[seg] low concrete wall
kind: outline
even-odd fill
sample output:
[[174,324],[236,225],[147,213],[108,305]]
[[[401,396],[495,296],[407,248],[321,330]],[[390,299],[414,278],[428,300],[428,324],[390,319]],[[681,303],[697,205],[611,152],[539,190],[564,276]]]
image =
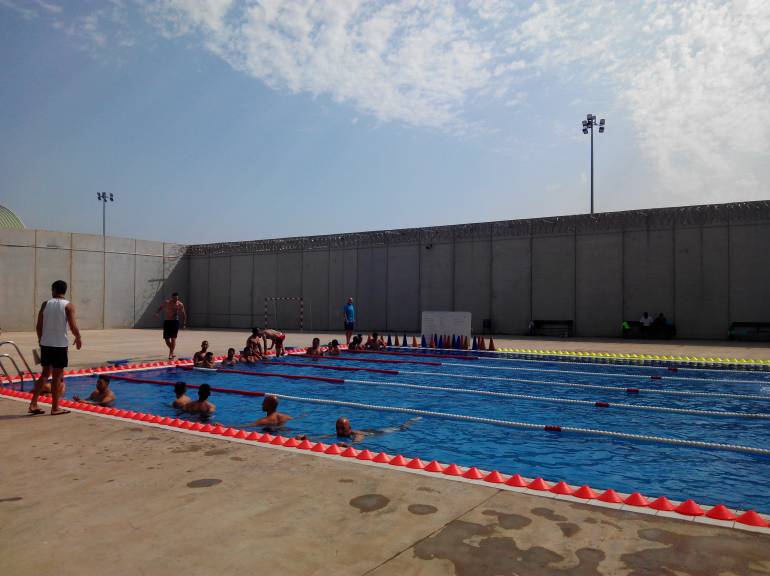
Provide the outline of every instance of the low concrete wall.
[[[348,296],[356,298],[360,330],[418,331],[422,310],[472,311],[474,331],[481,331],[484,319],[490,319],[494,333],[525,334],[530,320],[574,320],[577,336],[618,336],[623,319],[638,319],[644,311],[664,314],[677,325],[679,336],[689,338],[725,338],[731,321],[770,321],[770,201],[728,204],[596,214],[428,228],[190,246],[187,253],[190,263],[190,306],[196,326],[243,328],[264,323],[264,297],[305,297],[305,329],[342,330],[342,309]],[[276,318],[271,304],[268,322],[282,328],[297,329],[299,320],[298,303],[288,302],[278,305]]]
[[7,331],[33,330],[40,303],[50,297],[50,287],[53,281],[61,279],[69,283],[68,298],[75,304],[80,327],[86,329],[146,327],[159,325],[153,314],[164,296],[175,290],[186,294],[188,283],[188,261],[184,258],[185,246],[166,243],[113,237],[34,230],[2,230],[0,234],[0,329]]

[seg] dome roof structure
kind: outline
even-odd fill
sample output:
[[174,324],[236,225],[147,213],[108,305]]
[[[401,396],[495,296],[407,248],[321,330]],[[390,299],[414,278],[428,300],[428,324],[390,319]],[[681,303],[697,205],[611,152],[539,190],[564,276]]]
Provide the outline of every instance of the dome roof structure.
[[13,212],[9,209],[1,205],[0,206],[0,229],[24,229],[25,227],[20,218]]

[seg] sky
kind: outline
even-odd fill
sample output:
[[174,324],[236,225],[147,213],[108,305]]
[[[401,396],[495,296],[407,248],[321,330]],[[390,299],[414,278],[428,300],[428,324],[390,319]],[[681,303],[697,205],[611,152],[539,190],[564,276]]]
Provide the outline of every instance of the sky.
[[770,198],[770,3],[765,0],[574,0],[570,1],[452,0],[371,1],[367,0],[0,0],[0,203],[14,210],[30,228],[101,234],[100,190],[115,194],[107,209],[107,234],[184,243],[200,243],[438,225],[586,213],[590,205],[590,138],[582,133],[581,122],[589,112],[606,119],[607,131],[594,137],[596,211],[613,211]]

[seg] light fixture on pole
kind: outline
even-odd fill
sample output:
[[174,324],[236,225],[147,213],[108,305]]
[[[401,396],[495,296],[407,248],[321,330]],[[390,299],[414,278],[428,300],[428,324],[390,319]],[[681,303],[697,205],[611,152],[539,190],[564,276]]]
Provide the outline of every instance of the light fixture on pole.
[[114,201],[114,197],[112,193],[101,192],[97,192],[97,200],[102,202],[103,208],[103,236],[106,236],[106,204],[108,201],[112,202]]
[[593,134],[594,126],[598,126],[599,133],[603,133],[605,130],[605,119],[601,119],[597,122],[596,116],[592,114],[588,114],[585,120],[582,121],[582,130],[584,134],[588,134],[590,130],[591,137],[590,142],[590,189],[591,193],[590,200],[590,211],[592,215],[594,212],[594,175]]

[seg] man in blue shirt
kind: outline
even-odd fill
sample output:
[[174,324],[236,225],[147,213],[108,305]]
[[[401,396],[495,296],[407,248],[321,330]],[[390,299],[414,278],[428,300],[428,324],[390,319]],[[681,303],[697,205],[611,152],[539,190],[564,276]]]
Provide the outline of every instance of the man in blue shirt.
[[344,308],[346,342],[349,346],[352,335],[355,328],[355,308],[353,302],[353,298],[349,297],[346,305]]

